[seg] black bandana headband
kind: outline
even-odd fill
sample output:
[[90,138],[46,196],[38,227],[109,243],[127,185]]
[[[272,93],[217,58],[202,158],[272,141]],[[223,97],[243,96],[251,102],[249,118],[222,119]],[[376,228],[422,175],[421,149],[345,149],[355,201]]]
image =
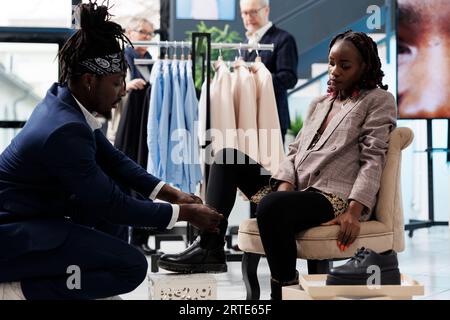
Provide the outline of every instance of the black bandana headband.
[[78,73],[82,74],[85,73],[93,73],[100,76],[109,75],[126,71],[126,65],[123,53],[119,51],[119,53],[110,54],[105,56],[94,58],[89,58],[79,63]]

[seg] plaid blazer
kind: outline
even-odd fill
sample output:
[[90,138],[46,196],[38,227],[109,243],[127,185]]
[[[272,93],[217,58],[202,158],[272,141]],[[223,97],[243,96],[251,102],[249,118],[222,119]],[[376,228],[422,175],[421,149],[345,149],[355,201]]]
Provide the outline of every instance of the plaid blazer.
[[365,206],[364,214],[369,214],[375,205],[381,177],[389,142],[389,135],[396,125],[396,103],[393,95],[382,89],[377,88],[372,90],[365,90],[356,98],[347,103],[333,118],[314,147],[308,150],[313,138],[325,119],[333,101],[332,97],[322,96],[312,101],[304,126],[294,141],[289,147],[288,157],[280,164],[280,168],[272,178],[278,180],[290,182],[299,190],[303,191],[312,188],[325,192],[334,194],[346,200],[352,199],[359,202]]

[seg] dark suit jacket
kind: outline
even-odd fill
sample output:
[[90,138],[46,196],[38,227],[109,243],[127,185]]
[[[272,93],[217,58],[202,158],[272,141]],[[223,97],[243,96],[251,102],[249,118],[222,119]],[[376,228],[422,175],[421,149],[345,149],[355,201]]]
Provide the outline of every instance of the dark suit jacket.
[[[289,114],[287,90],[294,88],[297,83],[297,77],[298,55],[296,43],[292,35],[285,31],[280,29],[273,25],[264,35],[260,41],[261,44],[274,44],[274,51],[260,51],[259,53],[264,64],[272,74],[273,81],[281,129],[284,135],[290,126],[290,119]],[[243,57],[247,61],[254,61],[257,55],[255,51],[250,52],[246,50]]]
[[45,98],[35,109],[25,126],[0,156],[0,213],[0,259],[35,250],[45,250],[59,246],[64,240],[70,229],[66,218],[92,225],[105,220],[115,224],[149,227],[162,230],[166,228],[172,216],[172,207],[168,204],[154,203],[150,200],[139,200],[131,198],[121,191],[118,184],[131,188],[147,198],[160,181],[148,173],[119,151],[115,149],[99,130],[92,131],[67,87],[54,84],[47,93]]

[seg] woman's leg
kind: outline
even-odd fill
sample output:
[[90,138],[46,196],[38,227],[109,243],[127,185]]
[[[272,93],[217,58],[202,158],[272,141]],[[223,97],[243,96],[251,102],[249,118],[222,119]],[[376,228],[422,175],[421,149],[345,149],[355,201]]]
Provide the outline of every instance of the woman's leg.
[[206,195],[206,203],[214,208],[225,217],[220,226],[220,234],[202,233],[202,247],[207,247],[211,248],[222,247],[224,243],[224,238],[228,224],[227,220],[231,212],[235,202],[236,194],[238,187],[243,193],[249,199],[263,187],[269,184],[270,175],[267,175],[262,166],[252,159],[240,151],[233,149],[223,149],[216,155],[214,163],[211,165]]
[[[64,244],[56,249],[44,252],[34,252],[9,260],[0,261],[0,282],[7,282],[20,281],[24,295],[28,299],[98,299],[126,293],[135,289],[145,278],[147,271],[147,262],[144,256],[136,249],[125,242],[104,233],[79,225],[74,225]],[[77,289],[77,280],[81,284]],[[76,269],[81,271],[78,275]]]
[[237,187],[249,198],[255,194],[263,187],[269,183],[270,176],[266,175],[261,166],[244,154],[234,149],[224,149],[219,152],[215,158],[215,162],[211,165],[207,188],[206,203],[214,208],[225,217],[219,227],[220,231],[218,234],[203,232],[199,238],[189,247],[181,253],[173,254],[166,254],[161,257],[158,263],[159,267],[171,271],[185,273],[222,272],[226,272],[227,268],[225,260],[224,245],[224,239],[227,226],[227,220],[233,207],[235,200]]
[[334,218],[333,208],[329,201],[322,195],[316,192],[307,192],[278,192],[272,193],[263,198],[257,209],[257,221],[261,238],[271,272],[272,278],[281,283],[292,281],[296,276],[296,268],[297,250],[295,236],[297,232],[317,226]]

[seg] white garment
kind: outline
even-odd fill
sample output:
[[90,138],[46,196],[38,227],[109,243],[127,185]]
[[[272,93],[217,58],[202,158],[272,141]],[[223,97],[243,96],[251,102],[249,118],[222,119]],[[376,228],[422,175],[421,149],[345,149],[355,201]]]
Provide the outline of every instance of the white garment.
[[213,149],[217,151],[223,148],[238,148],[238,143],[236,129],[237,127],[235,111],[232,92],[232,80],[230,71],[223,61],[218,61],[216,65],[216,73],[211,84],[211,128],[213,128],[211,135],[213,142]]
[[243,60],[237,60],[234,65],[234,72],[232,75],[232,88],[236,120],[236,124],[238,140],[238,149],[257,162],[259,161],[258,132],[257,121],[256,87],[253,76]]
[[102,126],[101,122],[96,119],[77,99],[72,95],[74,99],[80,108],[90,128],[94,131],[101,128]]
[[256,62],[251,68],[256,87],[257,105],[257,121],[258,131],[259,153],[259,159],[262,166],[273,174],[277,172],[280,164],[285,157],[280,126],[271,72],[265,66],[262,62]]
[[0,283],[0,300],[26,300],[22,291],[20,282],[8,282],[4,283]]

